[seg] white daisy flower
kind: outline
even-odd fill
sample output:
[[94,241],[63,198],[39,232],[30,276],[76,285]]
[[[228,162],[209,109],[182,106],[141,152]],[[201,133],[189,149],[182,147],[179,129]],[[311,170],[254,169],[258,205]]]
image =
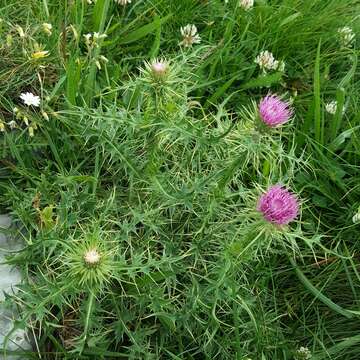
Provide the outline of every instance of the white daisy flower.
[[40,97],[31,93],[32,92],[25,92],[27,93],[23,93],[20,95],[20,99],[24,102],[24,104],[28,106],[32,106],[39,107],[40,105]]
[[245,11],[246,9],[246,11],[251,9],[254,5],[254,0],[240,0],[239,2],[239,6],[243,8]]
[[346,26],[345,27],[338,29],[338,31],[340,38],[341,45],[345,47],[350,46],[351,46],[355,39],[355,35],[353,31],[350,27]]
[[183,38],[182,42],[179,44],[184,46],[185,47],[189,47],[193,45],[193,44],[197,44],[201,42],[201,39],[198,33],[196,26],[192,24],[189,24],[184,27],[181,27],[180,31]]

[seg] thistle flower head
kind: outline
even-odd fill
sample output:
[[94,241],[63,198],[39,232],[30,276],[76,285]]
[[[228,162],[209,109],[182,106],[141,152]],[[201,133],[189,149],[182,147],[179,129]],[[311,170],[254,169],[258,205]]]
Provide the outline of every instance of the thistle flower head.
[[92,233],[87,233],[82,237],[78,239],[73,239],[71,246],[67,252],[65,252],[62,258],[62,264],[66,269],[64,274],[63,270],[61,273],[66,275],[75,284],[85,287],[99,289],[103,288],[104,285],[109,282],[116,270],[116,266],[114,260],[114,255],[118,248],[112,244],[110,248],[109,246],[107,236],[103,232],[96,228]]
[[154,61],[151,63],[151,67],[152,71],[155,75],[159,75],[161,76],[166,73],[168,69],[168,65],[166,62],[162,61]]
[[193,44],[197,44],[201,42],[201,39],[198,33],[196,26],[192,24],[189,24],[184,27],[181,27],[180,31],[183,38],[182,42],[180,42],[180,45],[182,45],[185,47],[189,47],[193,45]]
[[25,92],[27,93],[23,93],[20,95],[20,99],[24,102],[24,104],[28,106],[32,106],[39,107],[40,105],[40,100],[39,96],[35,95],[30,92]]
[[93,266],[97,265],[100,261],[101,260],[101,256],[97,249],[90,249],[86,251],[84,255],[84,260],[86,265]]
[[270,127],[275,127],[285,123],[289,121],[293,114],[293,110],[291,108],[289,103],[283,100],[279,97],[275,95],[268,95],[260,101],[259,108],[259,113],[261,121]]
[[295,219],[298,215],[299,211],[299,206],[297,198],[286,189],[279,185],[275,185],[270,187],[266,193],[261,196],[258,202],[257,210],[263,214],[264,219],[272,223],[279,225],[284,225],[289,223]]
[[149,62],[145,61],[144,67],[139,70],[143,74],[143,78],[146,82],[156,84],[170,82],[174,80],[174,68],[170,64],[170,62],[164,59],[154,59]]

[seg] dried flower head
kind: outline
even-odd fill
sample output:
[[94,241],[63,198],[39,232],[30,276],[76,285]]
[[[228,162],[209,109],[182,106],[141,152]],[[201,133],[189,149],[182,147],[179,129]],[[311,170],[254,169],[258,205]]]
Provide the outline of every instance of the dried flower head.
[[266,50],[265,51],[261,51],[257,57],[255,59],[255,63],[259,65],[260,69],[264,71],[269,70],[273,70],[284,71],[285,67],[285,62],[283,61],[279,61],[275,59],[273,54]]
[[20,95],[20,99],[24,102],[24,104],[28,106],[32,106],[39,107],[40,105],[40,100],[39,96],[35,95],[30,92],[25,92],[27,93],[23,93]]
[[259,113],[261,121],[270,127],[276,127],[289,121],[293,115],[293,111],[288,102],[284,101],[279,97],[275,95],[268,95],[260,101],[259,108]]
[[351,46],[355,39],[355,35],[351,27],[345,26],[345,27],[338,29],[339,36],[340,38],[340,42],[342,46],[347,47]]
[[181,27],[180,31],[182,36],[183,36],[183,40],[179,43],[185,47],[189,47],[193,45],[193,44],[197,44],[201,42],[201,39],[198,33],[196,26],[192,24],[189,24],[184,27]]
[[280,185],[275,185],[270,187],[266,193],[261,196],[258,202],[257,210],[261,212],[266,220],[272,223],[279,225],[283,225],[287,224],[295,219],[298,215],[299,210],[299,206],[297,198],[286,189]]
[[254,5],[254,0],[240,0],[239,5],[241,7],[245,10],[247,11],[251,9]]

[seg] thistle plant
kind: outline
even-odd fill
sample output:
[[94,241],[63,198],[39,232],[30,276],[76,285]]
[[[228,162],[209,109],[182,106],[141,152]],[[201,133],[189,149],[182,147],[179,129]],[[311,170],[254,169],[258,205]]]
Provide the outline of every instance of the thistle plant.
[[117,253],[117,245],[112,242],[105,233],[98,228],[94,227],[92,231],[87,231],[79,238],[71,240],[71,243],[66,245],[67,249],[61,259],[61,265],[58,271],[63,274],[71,286],[79,290],[95,292],[98,290],[103,290],[106,285],[110,283],[112,279],[116,277],[119,265],[115,260]]
[[[12,231],[24,240],[22,248],[3,260],[20,268],[23,278],[16,295],[6,295],[6,301],[18,308],[20,319],[15,325],[34,336],[34,352],[20,354],[21,358],[138,359],[182,358],[197,359],[263,359],[285,360],[300,357],[358,359],[358,301],[360,297],[358,269],[359,180],[358,101],[356,46],[358,0],[269,1],[235,0],[142,1],[138,0],[25,1],[13,0],[0,7],[0,81],[0,203],[3,212],[10,212],[16,225]],[[289,93],[298,94],[289,100]]]

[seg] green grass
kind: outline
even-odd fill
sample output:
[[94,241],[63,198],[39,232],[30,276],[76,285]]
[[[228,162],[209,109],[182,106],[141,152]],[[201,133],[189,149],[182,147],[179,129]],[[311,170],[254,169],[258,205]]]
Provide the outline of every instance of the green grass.
[[[22,358],[40,359],[300,359],[297,349],[307,346],[314,359],[358,360],[360,317],[359,225],[351,222],[360,205],[359,168],[360,137],[358,54],[360,27],[357,17],[360,7],[358,0],[258,0],[249,12],[239,7],[238,1],[206,0],[134,0],[124,8],[111,0],[99,0],[93,5],[84,0],[2,0],[0,7],[0,122],[6,127],[0,135],[0,211],[11,213],[17,226],[13,231],[24,238],[24,249],[7,260],[21,269],[24,279],[19,292],[6,301],[17,305],[21,316],[16,326],[28,328],[34,339],[34,353],[21,354]],[[256,208],[257,198],[270,184],[283,183],[301,198],[301,217],[283,230],[264,222]],[[296,118],[280,128],[270,131],[256,126],[256,103],[270,91],[292,98]],[[268,50],[286,63],[285,71],[262,73],[254,60],[261,50]],[[166,81],[156,81],[144,65],[156,57],[168,60],[171,68]],[[180,27],[195,23],[202,41],[190,48],[181,47]],[[349,25],[357,36],[352,47],[341,47],[337,29]],[[26,90],[41,96],[41,108],[27,108],[18,97]],[[84,266],[83,253],[96,248],[102,256],[99,267]],[[87,45],[84,35],[96,32],[108,35]],[[325,104],[337,99],[338,108],[334,116],[326,112]],[[50,51],[47,57],[34,59],[32,53],[42,50]],[[51,36],[42,29],[42,23],[52,23]],[[9,125],[14,119],[18,126],[13,130]]]

